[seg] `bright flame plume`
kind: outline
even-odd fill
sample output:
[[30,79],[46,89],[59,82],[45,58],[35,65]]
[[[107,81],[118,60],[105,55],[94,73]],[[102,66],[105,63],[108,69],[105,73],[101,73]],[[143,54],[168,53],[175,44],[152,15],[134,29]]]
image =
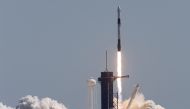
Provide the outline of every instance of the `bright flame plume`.
[[[122,70],[121,59],[121,51],[118,51],[117,54],[117,76],[119,77],[123,75],[121,75],[122,73],[121,68]],[[122,89],[121,78],[118,78],[117,80],[118,94],[120,96],[118,96],[121,101],[122,99]]]

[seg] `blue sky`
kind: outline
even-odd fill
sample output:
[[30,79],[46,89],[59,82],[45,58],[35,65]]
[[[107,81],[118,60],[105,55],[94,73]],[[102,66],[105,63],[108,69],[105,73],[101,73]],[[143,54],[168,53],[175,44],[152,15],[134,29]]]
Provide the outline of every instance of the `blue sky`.
[[113,0],[52,0],[33,0],[29,1],[23,0],[5,0],[0,2],[0,87],[0,100],[6,104],[11,106],[15,106],[19,98],[28,94],[43,97],[50,97],[62,102],[70,109],[83,109],[87,108],[87,85],[86,80],[91,77],[96,78],[100,76],[100,72],[105,70],[105,51],[108,50],[109,70],[116,72],[116,48],[117,28],[116,21],[117,14],[116,11],[118,3],[122,10],[121,18],[122,20],[122,27],[121,32],[123,56],[123,74],[130,74],[130,79],[123,81],[124,90],[123,94],[126,99],[131,92],[134,84],[139,83],[142,91],[147,99],[153,99],[156,103],[160,104],[166,108],[171,109],[188,108],[189,95],[190,89],[189,84],[190,46],[190,30],[190,20],[189,8],[190,1],[186,0],[121,0],[117,2]]

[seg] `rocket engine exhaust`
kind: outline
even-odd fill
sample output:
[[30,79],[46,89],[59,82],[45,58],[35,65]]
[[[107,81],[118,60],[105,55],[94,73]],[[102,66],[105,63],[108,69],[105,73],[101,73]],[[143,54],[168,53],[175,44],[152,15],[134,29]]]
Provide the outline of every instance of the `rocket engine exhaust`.
[[[122,68],[121,63],[121,53],[119,50],[117,53],[117,75],[118,77],[122,76],[121,71],[121,66]],[[118,94],[119,95],[118,97],[121,101],[122,99],[122,89],[121,78],[118,78],[117,80]]]

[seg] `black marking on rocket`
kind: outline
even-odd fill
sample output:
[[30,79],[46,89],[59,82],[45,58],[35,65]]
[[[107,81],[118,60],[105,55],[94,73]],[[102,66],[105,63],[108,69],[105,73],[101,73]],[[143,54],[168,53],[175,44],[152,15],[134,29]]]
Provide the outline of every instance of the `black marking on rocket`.
[[118,39],[118,43],[117,47],[118,51],[121,51],[121,43],[120,39]]

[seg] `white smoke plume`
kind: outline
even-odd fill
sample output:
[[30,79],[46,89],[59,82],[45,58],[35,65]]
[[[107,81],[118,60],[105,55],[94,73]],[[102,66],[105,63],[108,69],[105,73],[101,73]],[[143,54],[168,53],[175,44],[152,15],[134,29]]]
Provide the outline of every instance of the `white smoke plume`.
[[[145,100],[145,98],[143,94],[141,93],[137,93],[137,94],[134,99],[129,109],[165,109],[165,108],[161,106],[156,104],[154,101],[150,100]],[[123,109],[126,109],[129,102],[130,98],[129,99],[122,102],[122,104],[121,104]]]
[[26,96],[20,99],[19,102],[19,103],[16,107],[16,108],[9,107],[0,103],[0,109],[67,109],[62,103],[58,103],[57,101],[50,98],[44,98],[40,99],[36,96],[33,96],[29,95],[27,96]]
[[0,109],[14,109],[14,108],[7,106],[2,103],[0,103]]
[[[29,95],[27,96],[26,96],[20,99],[18,105],[14,108],[7,106],[2,103],[0,103],[0,109],[68,109],[63,105],[65,104],[59,103],[57,101],[50,98],[44,98],[40,99],[36,96],[33,96]],[[154,101],[150,100],[145,100],[145,98],[143,94],[141,93],[137,93],[137,94],[133,100],[133,101],[129,109],[165,109],[165,108],[161,106],[156,104]],[[123,102],[119,101],[120,103],[121,109],[126,109],[128,105],[130,98],[124,101]]]

